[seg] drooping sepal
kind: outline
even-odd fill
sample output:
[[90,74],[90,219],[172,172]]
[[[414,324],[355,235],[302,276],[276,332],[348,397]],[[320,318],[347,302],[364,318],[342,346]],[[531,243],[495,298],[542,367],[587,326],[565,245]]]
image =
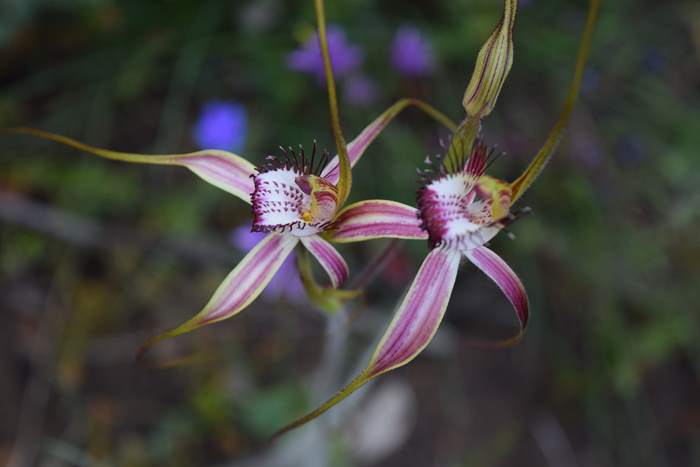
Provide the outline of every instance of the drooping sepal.
[[328,236],[332,242],[341,243],[350,243],[382,238],[417,239],[427,239],[427,233],[422,229],[417,209],[397,202],[382,200],[368,200],[352,204],[341,211],[338,215]]
[[311,302],[320,309],[328,313],[335,313],[341,309],[347,301],[351,300],[360,295],[361,290],[351,289],[340,289],[332,287],[325,287],[319,284],[314,277],[311,265],[309,252],[305,249],[300,249],[296,255],[297,267],[306,293]]
[[92,146],[67,137],[36,129],[23,127],[7,129],[2,131],[21,134],[25,134],[66,145],[87,153],[108,159],[133,163],[182,166],[187,168],[209,183],[250,203],[250,197],[254,190],[253,181],[251,177],[255,172],[255,166],[241,157],[229,152],[213,149],[184,154],[162,155],[151,155],[128,153],[109,150]]
[[317,235],[305,237],[300,238],[304,246],[316,259],[321,265],[329,277],[332,285],[335,288],[339,287],[347,278],[349,274],[349,269],[347,264],[339,252],[328,242]]
[[444,315],[455,282],[461,255],[458,251],[449,249],[435,249],[428,254],[411,286],[395,314],[391,324],[379,343],[367,367],[352,381],[317,409],[287,425],[278,431],[275,436],[279,436],[316,418],[347,397],[375,377],[406,364],[416,357],[428,344],[434,335]]
[[455,282],[461,255],[457,250],[437,248],[431,251],[423,262],[409,290],[403,299],[388,329],[382,338],[370,361],[368,374],[374,377],[406,364],[415,358],[431,341],[445,313]]
[[177,336],[191,331],[205,325],[214,323],[232,317],[246,308],[251,302],[255,300],[277,272],[298,242],[298,237],[273,233],[265,237],[250,251],[224,280],[220,285],[204,308],[192,318],[178,327],[153,337],[144,345],[144,350],[164,339]]
[[463,105],[468,116],[475,119],[481,119],[492,112],[503,85],[511,68],[513,60],[513,42],[512,35],[517,5],[517,0],[504,0],[504,12],[498,24],[479,52],[473,74],[465,92],[463,100]]
[[465,254],[468,259],[494,281],[507,298],[515,310],[519,325],[519,329],[516,335],[510,338],[494,343],[490,343],[491,346],[502,347],[511,345],[518,342],[522,337],[526,329],[529,318],[529,301],[525,288],[517,275],[504,260],[491,250],[483,246],[467,251]]

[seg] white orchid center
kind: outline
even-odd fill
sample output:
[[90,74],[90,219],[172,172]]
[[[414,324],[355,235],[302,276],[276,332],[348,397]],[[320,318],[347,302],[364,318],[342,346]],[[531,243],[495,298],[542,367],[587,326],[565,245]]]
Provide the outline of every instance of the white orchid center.
[[419,192],[418,199],[419,214],[422,221],[422,228],[428,232],[431,247],[446,246],[453,247],[463,251],[467,251],[485,244],[497,234],[503,226],[499,221],[508,216],[511,198],[510,189],[508,183],[483,175],[490,152],[481,142],[477,142],[467,162],[455,173],[442,172],[436,177],[426,182]]
[[271,158],[274,162],[259,171],[254,177],[254,191],[251,196],[254,216],[253,231],[269,231],[285,232],[301,237],[315,234],[328,228],[333,220],[337,210],[337,188],[331,183],[317,175],[327,157],[322,157],[318,165],[313,164],[314,159],[307,160],[302,153],[298,156],[291,150],[285,152],[286,159],[281,163],[275,158]]

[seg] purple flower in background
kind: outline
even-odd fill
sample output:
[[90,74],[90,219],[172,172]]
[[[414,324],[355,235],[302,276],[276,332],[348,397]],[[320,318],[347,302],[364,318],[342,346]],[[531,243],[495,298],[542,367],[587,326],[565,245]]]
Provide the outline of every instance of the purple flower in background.
[[[348,42],[344,30],[331,24],[327,30],[328,46],[334,73],[339,79],[347,75],[361,65],[364,59],[364,54],[360,47]],[[323,84],[325,76],[320,46],[317,34],[313,34],[304,43],[301,48],[290,53],[287,57],[287,65],[290,69],[311,74]]]
[[642,60],[642,66],[644,70],[650,73],[657,74],[663,72],[666,65],[666,60],[662,53],[658,49],[654,48],[648,48],[645,53]]
[[392,65],[402,74],[408,76],[419,76],[424,75],[432,71],[434,63],[433,51],[431,47],[420,30],[412,26],[403,26],[397,32],[392,43],[391,59]]
[[378,92],[377,87],[374,81],[364,75],[353,75],[345,81],[343,90],[346,100],[350,103],[357,106],[366,106],[373,103],[376,99]]
[[[302,303],[305,299],[305,293],[296,268],[294,264],[294,255],[289,255],[266,288],[262,291],[262,295],[271,300],[285,299],[293,303]],[[234,246],[243,252],[248,252],[268,235],[264,232],[252,232],[249,226],[246,225],[235,228],[231,233],[230,239]]]
[[218,149],[236,152],[242,150],[246,142],[248,124],[247,113],[244,107],[238,103],[222,101],[212,101],[204,105],[194,128],[194,137],[197,147],[204,149]]

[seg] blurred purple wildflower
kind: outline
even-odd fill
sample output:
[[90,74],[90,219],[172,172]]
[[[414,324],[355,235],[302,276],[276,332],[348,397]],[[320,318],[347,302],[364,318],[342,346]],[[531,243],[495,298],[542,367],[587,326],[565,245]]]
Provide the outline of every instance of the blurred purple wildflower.
[[432,71],[434,64],[434,58],[432,48],[425,38],[422,32],[413,26],[402,26],[397,32],[393,41],[391,53],[391,61],[395,69],[405,76],[419,76],[427,74]]
[[[336,25],[329,25],[327,32],[328,46],[333,68],[337,78],[341,78],[347,75],[361,65],[364,59],[364,54],[360,47],[348,42],[344,31]],[[290,69],[314,75],[320,83],[324,83],[325,77],[321,52],[317,34],[313,34],[303,43],[302,47],[287,55],[287,65]]]
[[357,106],[366,106],[371,104],[375,101],[378,94],[376,83],[365,75],[352,75],[345,81],[343,90],[346,100],[350,103]]
[[234,152],[241,151],[244,147],[247,135],[248,123],[247,112],[241,104],[223,101],[211,101],[204,105],[194,128],[194,137],[196,145],[202,149],[220,149]]
[[[266,288],[263,290],[262,295],[269,300],[275,300],[284,299],[293,303],[302,303],[305,299],[305,293],[294,262],[294,254],[291,254],[282,265]],[[245,225],[236,228],[231,232],[230,239],[234,246],[242,252],[248,252],[261,240],[268,235],[264,232],[252,232],[249,226]]]

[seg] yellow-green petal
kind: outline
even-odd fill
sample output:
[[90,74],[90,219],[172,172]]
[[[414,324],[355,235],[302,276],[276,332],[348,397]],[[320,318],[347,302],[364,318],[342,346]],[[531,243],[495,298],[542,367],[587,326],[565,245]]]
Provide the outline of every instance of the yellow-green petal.
[[144,164],[184,166],[209,183],[249,203],[254,187],[252,176],[255,172],[255,166],[241,157],[229,152],[213,149],[183,154],[161,155],[150,155],[121,152],[95,147],[64,136],[32,128],[19,127],[0,130],[7,133],[24,134],[59,143],[102,158],[126,162]]

